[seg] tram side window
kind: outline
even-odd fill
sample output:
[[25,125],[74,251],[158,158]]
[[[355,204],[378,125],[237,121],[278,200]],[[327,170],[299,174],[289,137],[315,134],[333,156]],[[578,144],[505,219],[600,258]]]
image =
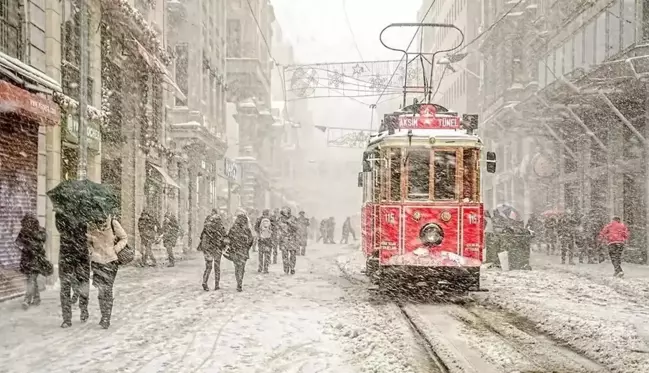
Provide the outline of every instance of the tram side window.
[[463,160],[463,187],[462,198],[471,202],[479,202],[479,188],[480,184],[479,173],[479,149],[464,149]]
[[390,199],[392,201],[400,201],[401,199],[401,149],[397,148],[390,150]]
[[456,200],[456,151],[434,151],[434,198],[438,200]]
[[430,171],[430,150],[428,149],[409,151],[407,164],[408,172],[408,199],[417,200],[428,199],[429,195]]

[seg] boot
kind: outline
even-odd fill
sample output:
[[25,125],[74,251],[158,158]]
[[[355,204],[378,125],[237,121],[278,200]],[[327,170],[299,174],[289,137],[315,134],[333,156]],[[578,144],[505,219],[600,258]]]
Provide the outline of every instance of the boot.
[[88,320],[89,316],[89,313],[87,309],[85,310],[81,310],[80,316],[80,320],[83,324],[84,323]]
[[71,321],[67,320],[66,320],[61,324],[61,328],[68,328],[72,326],[72,325]]
[[100,325],[102,329],[108,329],[110,326],[110,321],[108,317],[102,317],[99,324]]
[[207,284],[205,282],[204,284],[203,282],[202,287],[204,291],[208,291],[210,290]]

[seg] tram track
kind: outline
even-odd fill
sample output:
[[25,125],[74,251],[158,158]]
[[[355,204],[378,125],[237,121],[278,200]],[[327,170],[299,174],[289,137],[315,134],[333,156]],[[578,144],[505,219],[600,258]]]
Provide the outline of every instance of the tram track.
[[[396,299],[374,291],[370,298],[381,304],[394,304],[402,315],[422,349],[422,360],[427,355],[431,371],[436,372],[465,373],[498,373],[502,372],[555,373],[602,373],[608,371],[603,366],[560,342],[554,340],[538,330],[523,317],[506,313],[505,311],[482,305],[473,301],[467,302],[465,297],[460,297],[461,302],[429,302],[404,298]],[[342,277],[354,286],[367,286],[370,282],[363,277],[348,273],[346,266],[338,264]]]
[[440,373],[450,373],[451,371],[437,352],[434,345],[426,335],[425,333],[412,318],[406,310],[404,304],[396,302],[398,308],[415,335],[421,346],[428,355],[431,365],[433,364]]

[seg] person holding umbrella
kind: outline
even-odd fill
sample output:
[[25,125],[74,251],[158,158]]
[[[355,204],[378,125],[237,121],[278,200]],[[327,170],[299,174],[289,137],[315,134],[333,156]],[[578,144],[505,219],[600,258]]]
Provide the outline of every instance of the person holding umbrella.
[[[78,220],[72,213],[61,211],[55,211],[55,223],[60,236],[59,269],[60,291],[60,298],[63,321],[61,327],[66,328],[72,326],[72,304],[76,303],[76,297],[79,301],[80,315],[80,322],[86,322],[89,316],[88,306],[90,271],[90,261],[86,237],[87,225],[84,221]],[[71,293],[75,294],[71,300]]]

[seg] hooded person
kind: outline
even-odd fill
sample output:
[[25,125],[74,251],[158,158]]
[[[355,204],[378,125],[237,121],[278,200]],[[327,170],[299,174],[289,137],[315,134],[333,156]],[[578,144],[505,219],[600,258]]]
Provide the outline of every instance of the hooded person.
[[39,222],[35,215],[31,214],[27,214],[22,218],[21,225],[21,229],[15,241],[21,252],[20,265],[20,272],[26,276],[26,289],[23,307],[25,309],[32,305],[36,306],[40,304],[40,295],[37,281],[38,275],[50,276],[53,269],[47,258],[44,246],[46,239],[46,235],[45,228],[41,227]]
[[243,279],[245,272],[245,265],[249,257],[249,252],[254,242],[253,234],[250,228],[249,221],[244,212],[237,215],[237,216],[228,234],[228,245],[229,243],[228,257],[233,261],[235,268],[235,276],[237,283],[237,291],[241,292],[242,290]]
[[218,214],[213,213],[205,219],[203,230],[201,234],[198,250],[203,253],[205,262],[205,268],[202,279],[202,287],[204,291],[209,291],[208,281],[213,268],[214,272],[215,283],[214,290],[220,289],[220,265],[222,255],[225,249],[227,233],[222,217]]
[[279,209],[275,208],[271,217],[272,229],[272,250],[271,254],[272,258],[272,264],[277,264],[278,251],[280,242],[280,233],[279,224],[280,216]]
[[156,241],[159,227],[159,224],[156,218],[148,211],[144,210],[140,216],[138,223],[138,229],[142,246],[142,265],[147,266],[147,259],[151,259],[151,266],[157,266],[156,260],[151,249]]
[[297,219],[292,215],[289,207],[286,207],[283,211],[280,220],[281,240],[280,249],[282,253],[283,269],[286,274],[295,274],[296,257],[299,246],[299,231]]
[[300,211],[297,219],[298,229],[298,242],[299,248],[298,255],[305,255],[308,238],[309,232],[310,221],[305,215],[305,211]]
[[163,240],[163,244],[166,250],[168,255],[168,267],[173,267],[175,264],[175,259],[174,255],[173,250],[177,242],[180,235],[180,228],[178,222],[174,214],[167,213],[164,219],[162,228]]
[[273,225],[270,214],[270,210],[265,209],[262,214],[257,220],[255,224],[255,231],[257,234],[257,241],[259,256],[259,263],[258,272],[268,273],[273,245]]

